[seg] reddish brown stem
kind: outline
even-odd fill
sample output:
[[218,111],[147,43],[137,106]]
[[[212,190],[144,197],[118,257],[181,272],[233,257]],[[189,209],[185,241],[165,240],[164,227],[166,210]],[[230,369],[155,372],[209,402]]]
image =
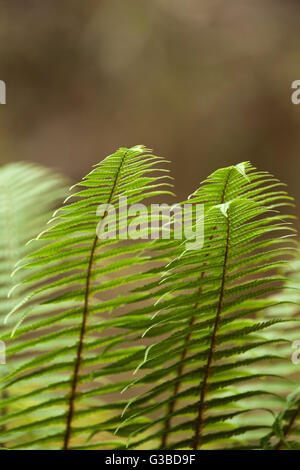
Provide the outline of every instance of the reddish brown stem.
[[[300,414],[300,404],[292,416],[284,432],[285,439],[286,438],[287,438],[291,431],[296,421],[296,420]],[[284,443],[281,439],[280,442],[276,445],[275,450],[281,450],[284,445]]]
[[[170,416],[165,423],[164,432],[161,443],[161,449],[164,449],[167,445],[168,435],[171,425],[172,415],[175,409],[176,403],[176,397],[170,402],[168,409],[168,414]],[[178,368],[176,378],[177,380],[174,388],[173,395],[175,397],[180,389],[180,377],[182,376],[184,369],[184,364],[180,364]],[[192,335],[192,332],[189,332],[184,341],[184,348],[179,361],[184,361],[187,355],[187,345]],[[221,205],[225,200],[226,190],[228,185],[232,169],[228,173],[224,186],[220,200]],[[193,314],[189,323],[189,327],[192,327],[197,317]],[[202,291],[202,286],[198,290],[198,294],[200,295]],[[198,301],[193,308],[197,309],[199,305]],[[203,272],[200,277],[202,280],[205,274],[205,273]],[[209,239],[210,241],[214,238],[212,234]],[[217,228],[215,226],[214,230]]]
[[[75,362],[73,375],[71,383],[71,391],[69,400],[66,429],[64,439],[63,449],[68,451],[70,441],[73,417],[74,417],[74,407],[77,389],[80,368],[86,328],[89,306],[91,281],[94,258],[98,241],[98,236],[96,235],[92,246],[87,273],[86,286],[85,293],[84,308],[80,332],[80,335]],[[111,203],[117,184],[122,166],[127,153],[126,151],[122,158],[115,177],[114,183],[109,196],[107,204]],[[104,213],[103,219],[108,214]]]
[[203,380],[200,384],[201,389],[200,398],[198,409],[198,416],[195,425],[195,436],[193,446],[193,450],[197,450],[201,447],[202,441],[202,430],[204,425],[205,415],[204,417],[205,409],[205,400],[208,388],[208,383],[210,372],[211,366],[213,361],[217,337],[217,333],[219,326],[223,304],[225,288],[225,282],[226,278],[227,266],[229,247],[229,237],[230,233],[229,214],[227,220],[227,232],[225,252],[221,286],[220,294],[216,316],[212,335],[209,350],[208,357],[206,365],[204,369],[204,375]]

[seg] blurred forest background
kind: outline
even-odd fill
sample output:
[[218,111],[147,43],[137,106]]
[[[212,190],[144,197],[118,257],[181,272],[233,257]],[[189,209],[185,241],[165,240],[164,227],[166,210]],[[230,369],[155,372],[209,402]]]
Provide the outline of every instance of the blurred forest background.
[[300,78],[300,0],[59,0],[0,0],[0,78],[7,83],[7,105],[0,105],[0,164],[23,159],[33,161],[64,171],[75,181],[86,174],[92,165],[120,146],[130,146],[141,143],[171,160],[178,198],[183,198],[197,187],[199,182],[218,167],[249,159],[260,168],[268,170],[289,184],[289,190],[300,206],[300,107],[291,103],[291,82]]

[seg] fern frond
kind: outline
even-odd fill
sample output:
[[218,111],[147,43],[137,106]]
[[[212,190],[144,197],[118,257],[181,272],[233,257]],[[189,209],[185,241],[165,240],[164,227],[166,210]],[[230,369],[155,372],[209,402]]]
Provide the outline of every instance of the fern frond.
[[[130,149],[122,148],[102,161],[77,185],[78,189],[52,217],[49,228],[39,235],[33,245],[43,243],[16,268],[15,274],[22,273],[24,281],[15,291],[22,294],[22,300],[11,311],[8,317],[13,318],[18,313],[23,319],[30,315],[31,321],[29,325],[19,322],[14,331],[14,339],[8,349],[8,355],[27,354],[26,360],[15,370],[6,377],[4,388],[16,392],[11,399],[1,401],[3,406],[8,402],[20,407],[19,411],[0,418],[10,426],[3,435],[9,442],[11,448],[46,448],[50,446],[67,449],[85,446],[85,439],[92,435],[96,424],[103,435],[98,444],[100,448],[117,425],[119,410],[124,407],[124,402],[102,403],[99,397],[122,390],[126,382],[123,378],[112,385],[106,381],[112,374],[121,373],[131,370],[130,356],[138,355],[141,348],[139,344],[128,345],[125,340],[128,323],[134,328],[135,316],[108,318],[107,314],[119,307],[130,309],[130,305],[147,297],[145,293],[122,293],[122,285],[129,286],[144,278],[155,278],[156,272],[143,275],[143,264],[148,265],[150,256],[145,254],[146,243],[137,240],[131,243],[118,244],[118,239],[100,239],[99,230],[109,218],[109,205],[119,209],[119,197],[126,197],[128,206],[154,196],[171,193],[166,170],[160,167],[166,160],[151,154],[144,146],[137,146]],[[20,384],[29,388],[26,394],[17,394]],[[123,222],[120,215],[117,221],[117,229],[122,228]],[[101,203],[105,209],[99,217],[97,210]],[[130,427],[143,424],[143,419]],[[138,319],[145,324],[145,316]]]
[[[19,162],[21,163],[9,164],[0,168],[0,222],[1,238],[0,243],[1,247],[0,270],[1,287],[0,294],[0,320],[1,324],[0,331],[0,340],[4,339],[5,332],[8,336],[12,324],[4,324],[4,318],[18,301],[18,296],[14,293],[8,296],[16,282],[21,283],[24,279],[24,273],[19,272],[12,281],[11,274],[17,262],[26,256],[30,250],[27,242],[39,233],[41,227],[45,226],[56,205],[65,195],[66,180],[61,176],[47,169],[34,164]],[[1,377],[10,369],[17,366],[17,361],[12,357],[7,365],[1,364]],[[9,401],[9,394],[5,390],[1,392],[1,400]],[[1,415],[3,419],[9,408],[1,407]],[[1,427],[3,433],[6,427]]]
[[299,425],[300,420],[299,397],[299,366],[300,360],[299,353],[300,349],[299,326],[300,293],[299,258],[299,248],[297,251],[297,259],[285,268],[284,273],[286,276],[284,287],[278,294],[274,296],[275,305],[266,312],[268,317],[292,319],[293,321],[282,323],[278,323],[273,326],[268,334],[269,338],[284,337],[286,341],[280,348],[280,353],[285,359],[285,363],[273,363],[270,371],[277,374],[283,374],[288,380],[283,383],[278,381],[272,384],[273,390],[277,390],[282,396],[287,396],[284,406],[278,407],[276,417],[272,426],[272,431],[262,440],[263,448],[274,450],[299,448]]
[[[280,183],[267,173],[258,171],[247,162],[214,172],[188,200],[196,204],[205,204],[205,246],[200,250],[179,250],[173,261],[165,267],[161,281],[150,283],[147,287],[155,290],[155,295],[163,300],[147,309],[147,313],[154,316],[148,335],[155,341],[146,350],[143,359],[136,370],[141,376],[132,383],[133,388],[149,385],[149,391],[136,396],[124,412],[124,426],[140,416],[151,420],[139,431],[148,432],[144,439],[134,440],[139,432],[132,432],[133,446],[146,445],[151,440],[161,438],[161,448],[214,448],[216,441],[226,441],[226,447],[256,445],[264,427],[272,425],[269,418],[261,424],[252,425],[249,418],[232,416],[236,411],[246,410],[250,417],[252,410],[272,408],[281,396],[263,389],[259,384],[269,376],[267,364],[271,359],[278,360],[277,356],[267,353],[268,345],[274,342],[280,344],[285,338],[268,339],[264,333],[275,323],[290,319],[255,320],[255,314],[268,308],[274,301],[265,297],[279,290],[284,277],[277,273],[288,253],[293,255],[294,249],[288,234],[294,234],[288,221],[291,217],[281,215],[278,211],[281,206],[293,205],[292,200],[281,187]],[[175,437],[179,427],[188,437],[177,441]],[[264,369],[260,371],[259,362],[264,363]],[[182,416],[187,416],[188,421],[182,421]]]

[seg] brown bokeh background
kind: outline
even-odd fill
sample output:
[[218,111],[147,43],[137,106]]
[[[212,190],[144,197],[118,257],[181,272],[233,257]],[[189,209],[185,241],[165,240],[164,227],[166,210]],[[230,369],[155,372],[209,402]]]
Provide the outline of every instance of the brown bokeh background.
[[291,82],[300,78],[300,0],[100,0],[0,0],[0,78],[7,83],[7,105],[0,105],[0,164],[17,160],[30,160],[53,167],[66,173],[74,180],[81,179],[91,166],[118,147],[142,143],[172,160],[172,172],[176,179],[176,192],[181,199],[194,190],[202,179],[218,167],[249,159],[260,168],[268,170],[289,184],[290,191],[300,203],[300,106],[291,104]]

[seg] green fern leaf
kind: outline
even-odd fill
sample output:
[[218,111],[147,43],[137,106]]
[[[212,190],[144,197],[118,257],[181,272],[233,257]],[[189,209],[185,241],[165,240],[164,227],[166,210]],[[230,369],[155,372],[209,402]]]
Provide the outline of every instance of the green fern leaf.
[[[14,270],[15,276],[22,275],[23,282],[13,291],[23,296],[21,300],[10,312],[7,318],[13,320],[17,314],[23,320],[30,316],[30,324],[18,322],[13,332],[13,340],[9,342],[8,355],[26,354],[27,358],[6,377],[3,388],[14,392],[12,398],[2,399],[2,406],[11,403],[20,408],[17,412],[8,413],[0,419],[10,425],[1,437],[9,442],[11,448],[46,448],[50,446],[67,449],[84,445],[85,439],[93,430],[92,418],[104,432],[109,432],[116,420],[113,415],[124,407],[124,402],[99,405],[98,397],[114,390],[119,392],[124,386],[124,379],[113,385],[107,385],[107,379],[113,374],[131,369],[130,357],[140,353],[141,346],[124,347],[124,330],[130,318],[125,321],[120,316],[110,319],[104,316],[117,308],[130,308],[131,304],[146,297],[145,293],[119,293],[123,285],[129,286],[144,278],[155,278],[156,272],[143,274],[143,264],[148,265],[150,256],[145,254],[146,244],[137,240],[130,244],[119,245],[117,239],[101,239],[99,231],[109,218],[109,204],[120,210],[119,197],[126,197],[128,205],[139,202],[149,197],[171,193],[166,170],[160,167],[166,160],[152,155],[143,145],[128,149],[122,148],[98,164],[75,188],[80,187],[54,215],[49,223],[49,228],[39,235],[32,245],[38,247]],[[121,328],[110,336],[100,335],[109,328]],[[27,393],[18,395],[20,384],[27,387]],[[103,214],[98,215],[100,203],[106,208]],[[122,227],[121,215],[116,228]],[[141,315],[140,321],[145,321]]]

